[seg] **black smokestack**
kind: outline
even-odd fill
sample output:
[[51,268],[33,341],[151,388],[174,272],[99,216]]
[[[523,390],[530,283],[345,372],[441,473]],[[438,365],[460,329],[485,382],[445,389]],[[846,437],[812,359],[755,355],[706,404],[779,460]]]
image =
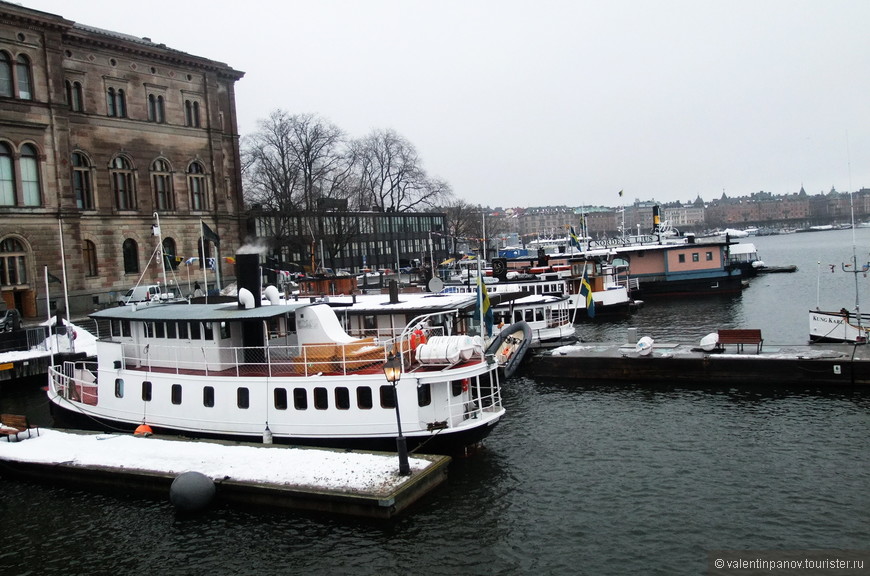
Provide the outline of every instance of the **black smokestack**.
[[255,307],[261,306],[262,293],[262,285],[259,259],[259,255],[255,253],[236,253],[236,277],[239,290],[244,287],[251,292],[254,298]]

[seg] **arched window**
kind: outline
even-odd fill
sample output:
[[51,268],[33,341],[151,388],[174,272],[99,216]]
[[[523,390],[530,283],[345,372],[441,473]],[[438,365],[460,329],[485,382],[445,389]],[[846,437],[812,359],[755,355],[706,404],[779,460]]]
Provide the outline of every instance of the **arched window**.
[[11,206],[16,205],[14,167],[13,163],[12,150],[7,144],[0,142],[0,205]]
[[163,96],[158,96],[154,94],[149,94],[148,99],[148,120],[152,122],[161,123],[165,123],[165,105]]
[[132,210],[136,209],[135,193],[134,187],[133,170],[129,161],[121,155],[112,160],[109,168],[113,192],[115,200],[115,208],[119,210]]
[[5,52],[0,51],[0,97],[13,97],[13,79],[11,61],[9,55]]
[[193,127],[200,127],[199,103],[195,101],[187,100],[185,102],[185,116],[186,126]]
[[151,166],[151,178],[154,195],[154,204],[157,210],[168,211],[175,210],[174,190],[173,192],[171,167],[167,161],[163,159],[156,159]]
[[71,111],[79,112],[83,112],[83,90],[81,82],[66,80],[66,92],[68,105]]
[[21,242],[14,238],[7,238],[0,242],[0,286],[12,286],[27,284],[27,254],[24,247]]
[[197,162],[192,162],[188,169],[188,184],[190,195],[190,209],[196,211],[207,210],[206,193],[206,184],[205,173],[201,163]]
[[124,242],[122,248],[123,253],[124,269],[125,273],[139,273],[138,250],[137,243],[133,240],[128,238]]
[[82,247],[85,275],[88,277],[98,277],[97,256],[95,244],[89,240],[85,240]]
[[111,86],[107,91],[107,106],[108,116],[117,117],[126,117],[126,107],[125,94],[123,89],[117,89]]
[[168,269],[177,270],[179,263],[179,258],[176,249],[176,243],[171,237],[163,238],[162,242],[164,259],[165,264]]
[[41,197],[38,156],[35,147],[29,144],[25,144],[21,149],[20,164],[23,200],[25,206],[41,206]]
[[76,152],[72,154],[71,162],[72,166],[72,185],[75,195],[77,208],[83,210],[90,210],[94,209],[93,195],[91,181],[91,166],[87,157],[83,153]]
[[29,59],[24,55],[19,55],[16,62],[16,71],[18,90],[18,98],[26,100],[31,100],[33,97],[31,71],[31,67]]

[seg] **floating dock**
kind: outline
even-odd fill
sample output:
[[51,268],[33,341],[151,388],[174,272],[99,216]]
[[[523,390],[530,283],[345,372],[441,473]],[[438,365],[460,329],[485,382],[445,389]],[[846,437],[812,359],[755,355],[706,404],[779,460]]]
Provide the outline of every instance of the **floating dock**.
[[183,473],[196,472],[214,481],[214,502],[321,512],[383,519],[389,519],[403,512],[447,479],[449,456],[413,454],[410,459],[411,475],[399,476],[397,455],[392,453],[320,449],[246,443],[183,439],[171,437],[138,437],[128,434],[111,434],[41,428],[28,436],[26,432],[20,433],[18,442],[0,441],[0,474],[83,489],[97,489],[169,499],[172,482]]
[[866,345],[834,344],[819,344],[786,346],[764,345],[761,352],[755,353],[754,346],[738,353],[732,345],[720,351],[707,351],[688,344],[656,342],[645,355],[638,352],[635,344],[585,343],[562,347],[529,358],[524,368],[525,372],[537,378],[579,381],[619,381],[635,383],[673,384],[678,383],[729,385],[749,384],[863,386],[870,385],[870,348]]

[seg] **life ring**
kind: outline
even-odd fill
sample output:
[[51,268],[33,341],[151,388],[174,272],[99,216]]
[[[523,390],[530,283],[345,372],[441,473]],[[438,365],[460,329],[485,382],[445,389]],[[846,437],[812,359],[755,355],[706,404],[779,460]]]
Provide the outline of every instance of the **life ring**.
[[469,389],[469,379],[466,378],[461,381],[462,391],[466,393]]

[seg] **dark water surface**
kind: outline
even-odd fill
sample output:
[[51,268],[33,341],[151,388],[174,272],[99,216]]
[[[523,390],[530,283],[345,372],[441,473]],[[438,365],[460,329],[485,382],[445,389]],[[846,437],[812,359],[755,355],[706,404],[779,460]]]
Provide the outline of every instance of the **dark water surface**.
[[[452,463],[449,481],[402,518],[387,522],[219,507],[196,517],[179,517],[168,502],[91,493],[0,479],[0,516],[8,528],[0,542],[0,575],[108,574],[251,575],[306,574],[589,574],[705,574],[708,549],[870,549],[870,391],[851,389],[774,388],[751,382],[736,382],[730,387],[661,387],[541,381],[528,374],[509,380],[504,396],[508,413],[479,455]],[[851,258],[851,231],[815,233],[753,239],[767,264],[798,264],[800,272],[759,277],[740,297],[649,303],[633,320],[613,325],[582,325],[585,340],[623,338],[628,325],[663,340],[678,332],[699,337],[719,327],[761,327],[767,343],[805,343],[807,309],[816,305],[816,284],[824,285],[822,307],[854,306],[854,277],[826,267]],[[47,425],[48,412],[37,384],[0,388],[0,410],[24,410]],[[816,273],[821,259],[826,273]]]

